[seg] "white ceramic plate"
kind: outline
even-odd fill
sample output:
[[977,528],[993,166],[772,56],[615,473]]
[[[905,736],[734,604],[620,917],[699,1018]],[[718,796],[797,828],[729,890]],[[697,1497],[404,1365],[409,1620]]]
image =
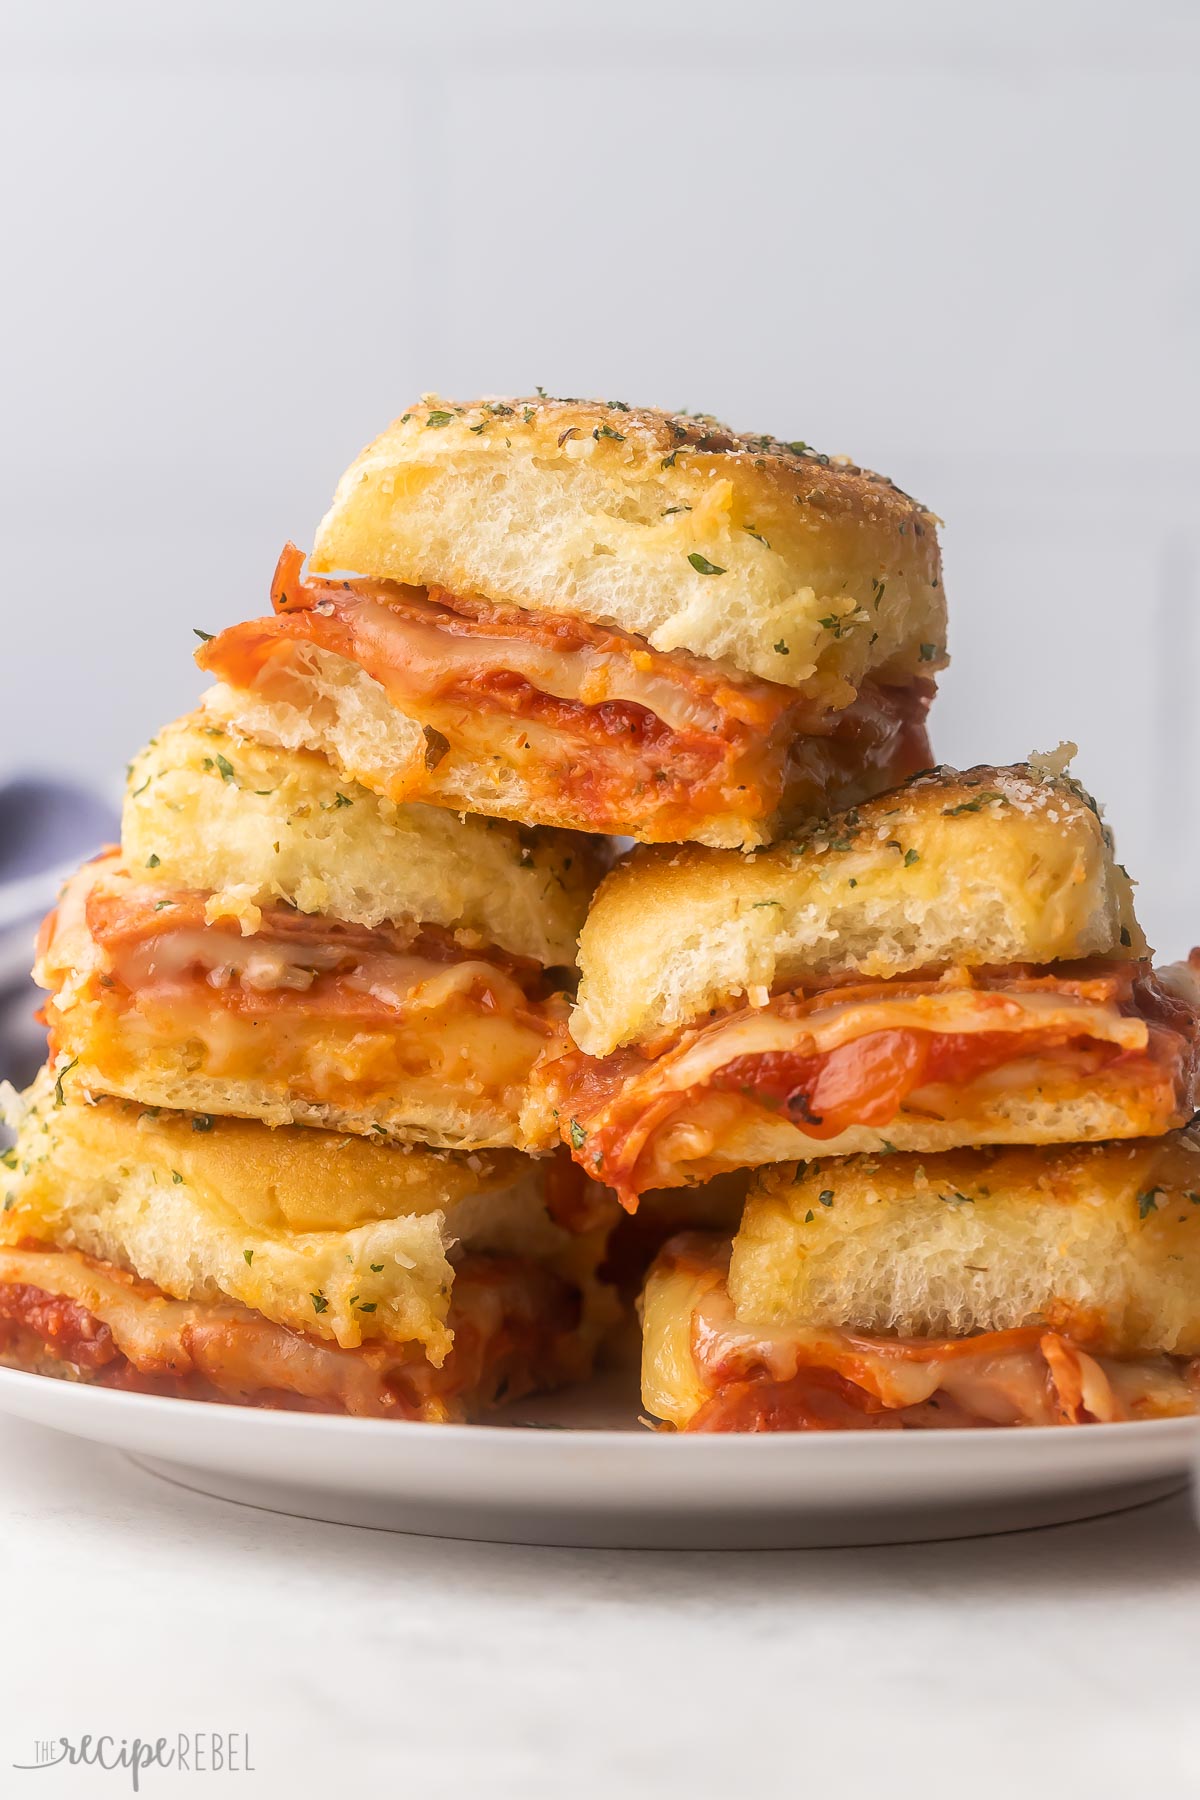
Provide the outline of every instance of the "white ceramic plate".
[[665,1436],[638,1427],[628,1391],[601,1386],[515,1408],[516,1424],[437,1426],[268,1411],[134,1395],[0,1369],[0,1410],[125,1452],[155,1474],[210,1495],[306,1517],[439,1536],[535,1544],[643,1548],[767,1548],[915,1541],[1064,1523],[1161,1497],[1185,1483],[1197,1436],[1194,1420],[1044,1430]]

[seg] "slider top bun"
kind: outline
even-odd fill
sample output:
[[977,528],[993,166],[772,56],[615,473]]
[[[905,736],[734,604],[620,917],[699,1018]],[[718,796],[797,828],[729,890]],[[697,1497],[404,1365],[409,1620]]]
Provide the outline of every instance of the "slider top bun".
[[256,928],[256,909],[277,901],[367,927],[404,918],[478,933],[485,942],[549,966],[574,966],[576,940],[599,869],[596,846],[581,835],[454,813],[421,804],[396,804],[344,778],[322,755],[268,746],[234,732],[214,711],[201,710],[166,726],[130,766],[122,829],[125,864],[149,884],[213,892],[210,916],[240,916],[247,931]]
[[706,415],[679,415],[612,402],[533,397],[456,403],[425,395],[365,449],[342,478],[315,540],[311,565],[579,616],[639,634],[661,651],[683,649],[791,687],[811,685],[834,704],[845,703],[868,673],[899,682],[943,666],[946,622],[935,517],[884,478],[800,444],[735,433]]
[[1200,1353],[1200,1138],[1187,1130],[1139,1141],[1038,1149],[961,1150],[933,1156],[862,1156],[774,1166],[753,1187],[732,1253],[729,1289],[740,1318],[768,1324],[938,1337],[1045,1324],[1104,1354],[1125,1355],[1154,1350],[1191,1357]]
[[1113,858],[1111,838],[1088,794],[1071,778],[1050,771],[1048,764],[931,771],[886,794],[750,855],[695,846],[640,848],[604,879],[580,939],[581,986],[571,1028],[578,1046],[595,1057],[677,1028],[746,994],[759,1003],[777,986],[840,971],[880,979],[942,964],[980,965],[1145,955],[1145,943],[1134,919],[1129,878]]
[[283,1324],[350,1346],[373,1339],[420,1340],[436,1363],[446,1351],[453,1245],[538,1257],[571,1253],[570,1239],[545,1212],[544,1165],[512,1151],[451,1154],[292,1125],[273,1129],[254,1121],[167,1111],[113,1098],[94,1099],[66,1062],[44,1072],[30,1090],[15,1149],[4,1153],[0,1170],[0,1242],[47,1241],[113,1262],[184,1300],[232,1298]]

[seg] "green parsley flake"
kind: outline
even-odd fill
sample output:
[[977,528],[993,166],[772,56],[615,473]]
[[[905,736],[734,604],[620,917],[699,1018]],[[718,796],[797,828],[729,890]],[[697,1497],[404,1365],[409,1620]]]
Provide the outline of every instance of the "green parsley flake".
[[323,1313],[327,1310],[329,1304],[327,1298],[321,1293],[310,1293],[310,1298],[312,1302],[315,1313],[319,1315]]
[[442,428],[451,422],[453,415],[450,411],[437,409],[430,412],[426,420],[426,428]]
[[247,1266],[252,1265],[255,1253],[253,1249],[246,1249],[242,1252]]
[[569,1132],[571,1147],[575,1150],[580,1150],[586,1142],[587,1136],[586,1131],[575,1118],[571,1118],[569,1126]]
[[80,1060],[77,1056],[62,1067],[59,1071],[54,1084],[55,1098],[55,1107],[62,1107],[65,1103],[63,1088],[63,1082],[66,1075],[77,1065]]
[[987,803],[1004,802],[1004,796],[997,791],[990,790],[980,794],[971,800],[943,810],[942,816],[949,817],[956,817],[966,813],[979,813]]
[[712,563],[699,552],[691,552],[686,559],[697,572],[708,576],[721,575],[726,572],[725,568]]
[[223,755],[218,754],[216,758],[216,766],[224,782],[229,782],[235,779],[235,772],[231,763]]

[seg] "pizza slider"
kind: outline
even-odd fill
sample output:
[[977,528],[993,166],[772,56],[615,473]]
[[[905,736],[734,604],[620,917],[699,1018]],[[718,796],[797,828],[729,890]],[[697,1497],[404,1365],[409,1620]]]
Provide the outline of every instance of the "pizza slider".
[[1195,1410],[1200,1394],[1200,1137],[1185,1129],[1154,1139],[1080,1146],[962,1150],[931,1156],[852,1156],[776,1166],[757,1178],[735,1237],[683,1234],[667,1244],[650,1272],[643,1298],[643,1401],[651,1415],[680,1430],[717,1431],[1073,1425],[1175,1416]]
[[924,718],[945,653],[945,607],[934,517],[884,478],[796,443],[734,433],[713,420],[609,403],[535,398],[453,404],[427,396],[391,426],[348,469],[317,535],[308,577],[297,549],[283,553],[272,589],[273,615],[233,626],[203,646],[196,660],[223,682],[232,720],[258,737],[326,752],[347,776],[391,798],[653,842],[763,843],[792,820],[852,803],[929,764]]
[[344,779],[322,756],[244,740],[202,711],[165,729],[131,767],[121,849],[100,857],[69,882],[42,933],[35,976],[51,992],[46,1008],[53,1053],[74,1062],[90,1089],[155,1105],[423,1141],[443,1147],[533,1146],[518,1124],[531,1069],[562,1024],[578,929],[598,871],[594,848],[577,837],[394,803]]
[[896,1149],[928,1153],[970,1144],[1087,1141],[1158,1134],[1186,1122],[1194,1109],[1197,975],[1186,965],[1154,972],[1132,909],[1130,885],[1092,799],[1067,775],[1024,766],[935,771],[763,851],[747,855],[694,848],[638,851],[602,883],[580,939],[581,982],[566,1054],[542,1064],[540,1097],[576,1158],[633,1204],[642,1191],[802,1156]]
[[8,1365],[117,1387],[202,1399],[436,1421],[472,1418],[498,1401],[584,1377],[613,1313],[611,1293],[596,1280],[613,1208],[610,1200],[558,1158],[531,1159],[513,1151],[452,1154],[318,1130],[172,1112],[90,1095],[77,1070],[61,1065],[34,1084],[16,1142],[0,1166],[0,1359]]

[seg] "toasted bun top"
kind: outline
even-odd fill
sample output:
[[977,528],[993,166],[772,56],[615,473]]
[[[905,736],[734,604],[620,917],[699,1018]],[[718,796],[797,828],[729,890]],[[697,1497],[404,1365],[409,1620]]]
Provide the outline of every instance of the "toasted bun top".
[[17,1243],[29,1238],[75,1247],[145,1277],[178,1298],[213,1300],[228,1296],[288,1326],[351,1345],[373,1338],[420,1339],[436,1361],[449,1345],[445,1328],[455,1243],[536,1255],[555,1252],[565,1237],[545,1214],[542,1165],[515,1152],[442,1153],[302,1127],[269,1128],[258,1122],[168,1111],[90,1094],[70,1063],[41,1075],[30,1092],[16,1147],[0,1169],[0,1242]]
[[713,1008],[812,976],[844,971],[878,979],[932,966],[1048,962],[1096,955],[1143,956],[1146,947],[1133,915],[1130,885],[1093,802],[1074,780],[1025,767],[938,769],[771,847],[751,854],[692,846],[640,848],[605,878],[580,939],[581,985],[571,1031],[579,1046],[596,1057],[687,1024]]
[[952,1336],[1038,1324],[1066,1332],[1086,1346],[1117,1355],[1156,1349],[1191,1356],[1200,1353],[1200,1137],[1187,1129],[1158,1138],[1097,1145],[955,1151],[933,1156],[856,1156],[774,1166],[753,1187],[732,1253],[729,1286],[739,1317],[801,1328],[828,1326],[912,1336]]
[[886,479],[802,444],[734,433],[710,417],[627,407],[623,403],[534,397],[457,404],[427,395],[371,443],[344,475],[315,539],[314,569],[341,570],[575,615],[638,633],[660,650],[685,649],[791,687],[808,686],[843,703],[869,672],[898,681],[944,665],[946,619],[935,518]]
[[488,943],[550,965],[573,966],[577,936],[599,871],[598,846],[581,835],[454,813],[421,804],[398,805],[348,780],[318,753],[269,747],[234,731],[215,709],[194,713],[164,728],[131,765],[123,818],[123,845],[127,866],[166,889],[202,889],[218,896],[218,910],[255,923],[253,909],[280,899],[302,910],[365,925],[408,919],[476,932]]

